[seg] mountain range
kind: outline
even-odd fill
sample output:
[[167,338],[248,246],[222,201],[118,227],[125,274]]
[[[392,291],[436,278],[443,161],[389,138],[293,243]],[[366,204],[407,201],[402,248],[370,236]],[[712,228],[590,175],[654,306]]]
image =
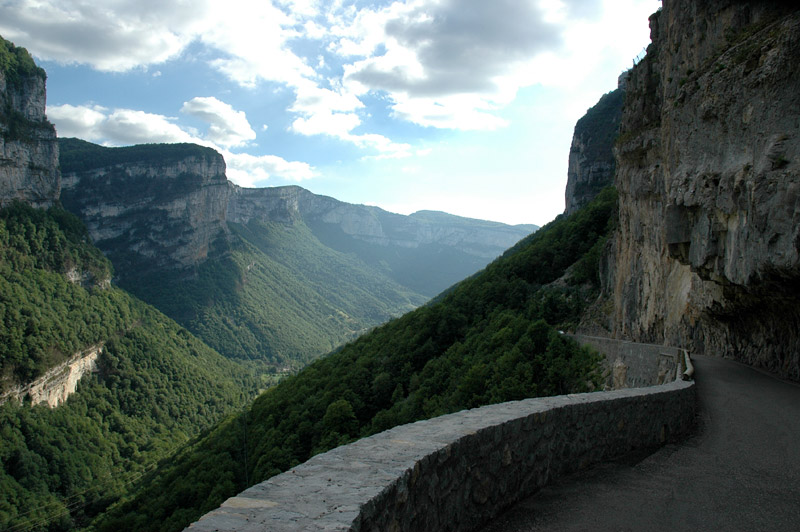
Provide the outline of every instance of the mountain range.
[[95,244],[113,261],[117,284],[165,312],[226,356],[243,360],[262,360],[281,368],[296,368],[374,326],[414,308],[459,280],[475,272],[537,227],[508,225],[464,218],[437,212],[419,212],[406,217],[374,207],[348,204],[295,186],[252,189],[241,188],[226,180],[223,156],[210,149],[194,145],[145,145],[111,149],[76,139],[59,139],[62,182],[60,202],[84,221]]

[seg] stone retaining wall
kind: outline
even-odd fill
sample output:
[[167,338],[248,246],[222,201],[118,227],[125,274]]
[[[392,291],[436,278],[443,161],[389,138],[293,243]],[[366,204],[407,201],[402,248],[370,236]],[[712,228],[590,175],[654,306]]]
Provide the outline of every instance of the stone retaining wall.
[[608,389],[628,388],[660,385],[675,379],[676,373],[683,350],[679,348],[653,344],[646,344],[630,342],[608,338],[580,335],[570,335],[578,342],[585,345],[589,345],[604,355],[606,359],[605,363],[608,376],[606,385]]
[[193,532],[246,531],[453,531],[472,530],[492,519],[506,507],[538,490],[553,478],[636,449],[654,447],[689,430],[693,422],[695,403],[694,383],[678,380],[659,386],[532,399],[483,407],[401,426],[314,457],[307,462],[244,491],[185,530]]

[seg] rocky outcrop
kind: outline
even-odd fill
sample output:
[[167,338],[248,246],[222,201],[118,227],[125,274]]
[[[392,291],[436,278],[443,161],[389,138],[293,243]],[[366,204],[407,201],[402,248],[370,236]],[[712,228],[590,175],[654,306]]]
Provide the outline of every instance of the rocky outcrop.
[[[76,149],[81,155],[73,165],[62,160],[63,172],[61,200],[65,207],[77,214],[85,222],[96,245],[111,257],[118,271],[124,275],[165,268],[188,268],[202,262],[212,249],[215,241],[226,234],[225,222],[229,191],[223,157],[214,150],[192,145],[161,145],[148,147],[108,148],[82,143],[87,146],[64,146],[70,154]],[[66,139],[70,143],[81,142],[74,139]]]
[[50,369],[42,376],[27,385],[15,387],[0,396],[0,405],[12,398],[22,402],[28,399],[31,405],[46,403],[49,407],[54,408],[65,402],[70,395],[76,391],[78,382],[88,373],[97,371],[97,360],[103,349],[102,345],[98,345],[89,348],[82,352],[77,354],[70,359]]
[[651,44],[645,58],[631,71],[617,148],[617,187],[619,191],[619,225],[606,270],[606,291],[614,299],[613,334],[635,340],[682,345],[696,352],[732,357],[800,379],[800,141],[800,7],[763,2],[665,0],[661,11],[651,16]]
[[51,206],[59,198],[60,178],[58,167],[58,148],[55,129],[45,116],[45,72],[36,66],[27,51],[0,38],[0,137],[0,206],[6,205],[15,200],[26,202],[37,207]]
[[605,187],[613,184],[615,167],[615,161],[612,148],[618,133],[621,116],[625,82],[628,74],[622,74],[619,79],[619,86],[616,90],[606,94],[576,123],[569,156],[568,169],[568,178],[565,193],[565,214],[571,214],[587,204]]

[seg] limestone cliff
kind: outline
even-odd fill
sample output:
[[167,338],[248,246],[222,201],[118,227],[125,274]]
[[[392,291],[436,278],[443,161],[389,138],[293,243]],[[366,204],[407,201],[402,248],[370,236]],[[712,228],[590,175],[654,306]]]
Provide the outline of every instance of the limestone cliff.
[[216,239],[226,234],[225,220],[229,192],[222,155],[211,149],[186,144],[141,146],[125,148],[105,148],[74,139],[60,139],[67,156],[61,159],[63,173],[61,200],[64,206],[82,218],[97,246],[111,257],[118,271],[123,274],[165,268],[188,268],[201,262],[207,257]]
[[626,73],[619,77],[619,86],[616,90],[604,95],[576,124],[570,150],[568,166],[568,177],[565,194],[565,214],[570,214],[587,204],[604,188],[612,184],[614,179],[615,162],[612,148],[618,133],[622,110]]
[[58,148],[55,129],[45,116],[45,72],[36,66],[27,51],[0,38],[0,207],[17,199],[39,207],[50,206],[59,198],[60,176],[58,169]]
[[663,9],[651,17],[651,44],[644,59],[631,72],[616,151],[619,198],[619,225],[606,273],[606,290],[614,300],[613,333],[619,337],[685,346],[695,352],[732,357],[800,379],[800,177],[800,26],[800,7],[764,2],[664,0]]
[[44,375],[25,385],[14,387],[0,396],[0,405],[12,398],[20,402],[29,400],[31,405],[35,405],[44,403],[49,407],[54,408],[65,402],[70,395],[74,393],[81,378],[88,373],[97,371],[97,360],[103,349],[102,344],[91,347],[75,355],[68,360],[48,370]]

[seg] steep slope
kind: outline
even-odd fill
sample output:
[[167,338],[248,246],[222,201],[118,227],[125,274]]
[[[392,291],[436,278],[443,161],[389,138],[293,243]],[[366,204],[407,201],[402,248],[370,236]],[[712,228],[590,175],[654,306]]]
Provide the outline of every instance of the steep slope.
[[193,144],[147,145],[118,149],[110,149],[76,139],[59,139],[62,180],[61,202],[67,209],[76,214],[85,222],[94,241],[113,262],[122,283],[132,285],[138,277],[169,269],[190,269],[204,261],[216,242],[225,238],[225,219],[228,191],[224,159],[216,151]]
[[367,329],[422,304],[425,298],[398,285],[384,275],[369,268],[357,258],[337,252],[320,243],[302,221],[284,223],[253,220],[247,224],[229,224],[230,234],[225,253],[198,266],[194,278],[183,278],[180,270],[165,271],[139,278],[132,290],[178,320],[226,356],[237,359],[266,361],[278,369],[297,369],[315,357],[328,352]]
[[25,49],[17,47],[0,37],[0,207],[14,200],[21,200],[37,206],[49,206],[59,198],[58,150],[55,130],[45,117],[45,71],[38,67]]
[[597,356],[559,333],[553,326],[572,325],[599,288],[598,262],[605,233],[612,231],[616,208],[616,193],[610,188],[589,205],[569,217],[563,216],[524,240],[472,278],[465,280],[438,300],[377,328],[332,354],[313,363],[260,396],[246,414],[220,424],[205,437],[188,446],[144,481],[135,496],[100,518],[93,527],[98,530],[178,530],[241,489],[308,459],[311,455],[398,424],[489,403],[590,389],[597,384]]
[[609,262],[607,290],[615,303],[610,325],[614,334],[638,340],[683,345],[696,352],[737,358],[800,380],[800,236],[798,191],[800,187],[800,70],[800,9],[789,3],[665,0],[661,11],[650,17],[652,42],[645,58],[631,72],[617,149],[620,225]]
[[[244,404],[256,384],[238,366],[219,355],[163,315],[107,283],[111,266],[98,250],[87,243],[86,230],[75,217],[54,207],[45,212],[20,203],[0,210],[0,392],[13,391],[0,400],[0,525],[3,530],[65,530],[80,526],[120,496],[134,480],[177,447],[228,412]],[[82,375],[75,392],[68,395],[59,382],[49,383],[50,389],[26,391],[19,403],[17,389],[92,345],[94,356],[92,371]],[[50,406],[33,406],[39,395],[59,397]]]
[[0,529],[14,531],[67,530],[82,526],[126,491],[129,485],[178,446],[248,400],[255,388],[254,379],[163,315],[110,284],[112,265],[89,241],[87,229],[77,218],[57,206],[35,208],[58,203],[59,177],[55,133],[44,114],[44,72],[35,66],[28,52],[0,39],[0,124],[2,156],[0,167],[0,302]]

